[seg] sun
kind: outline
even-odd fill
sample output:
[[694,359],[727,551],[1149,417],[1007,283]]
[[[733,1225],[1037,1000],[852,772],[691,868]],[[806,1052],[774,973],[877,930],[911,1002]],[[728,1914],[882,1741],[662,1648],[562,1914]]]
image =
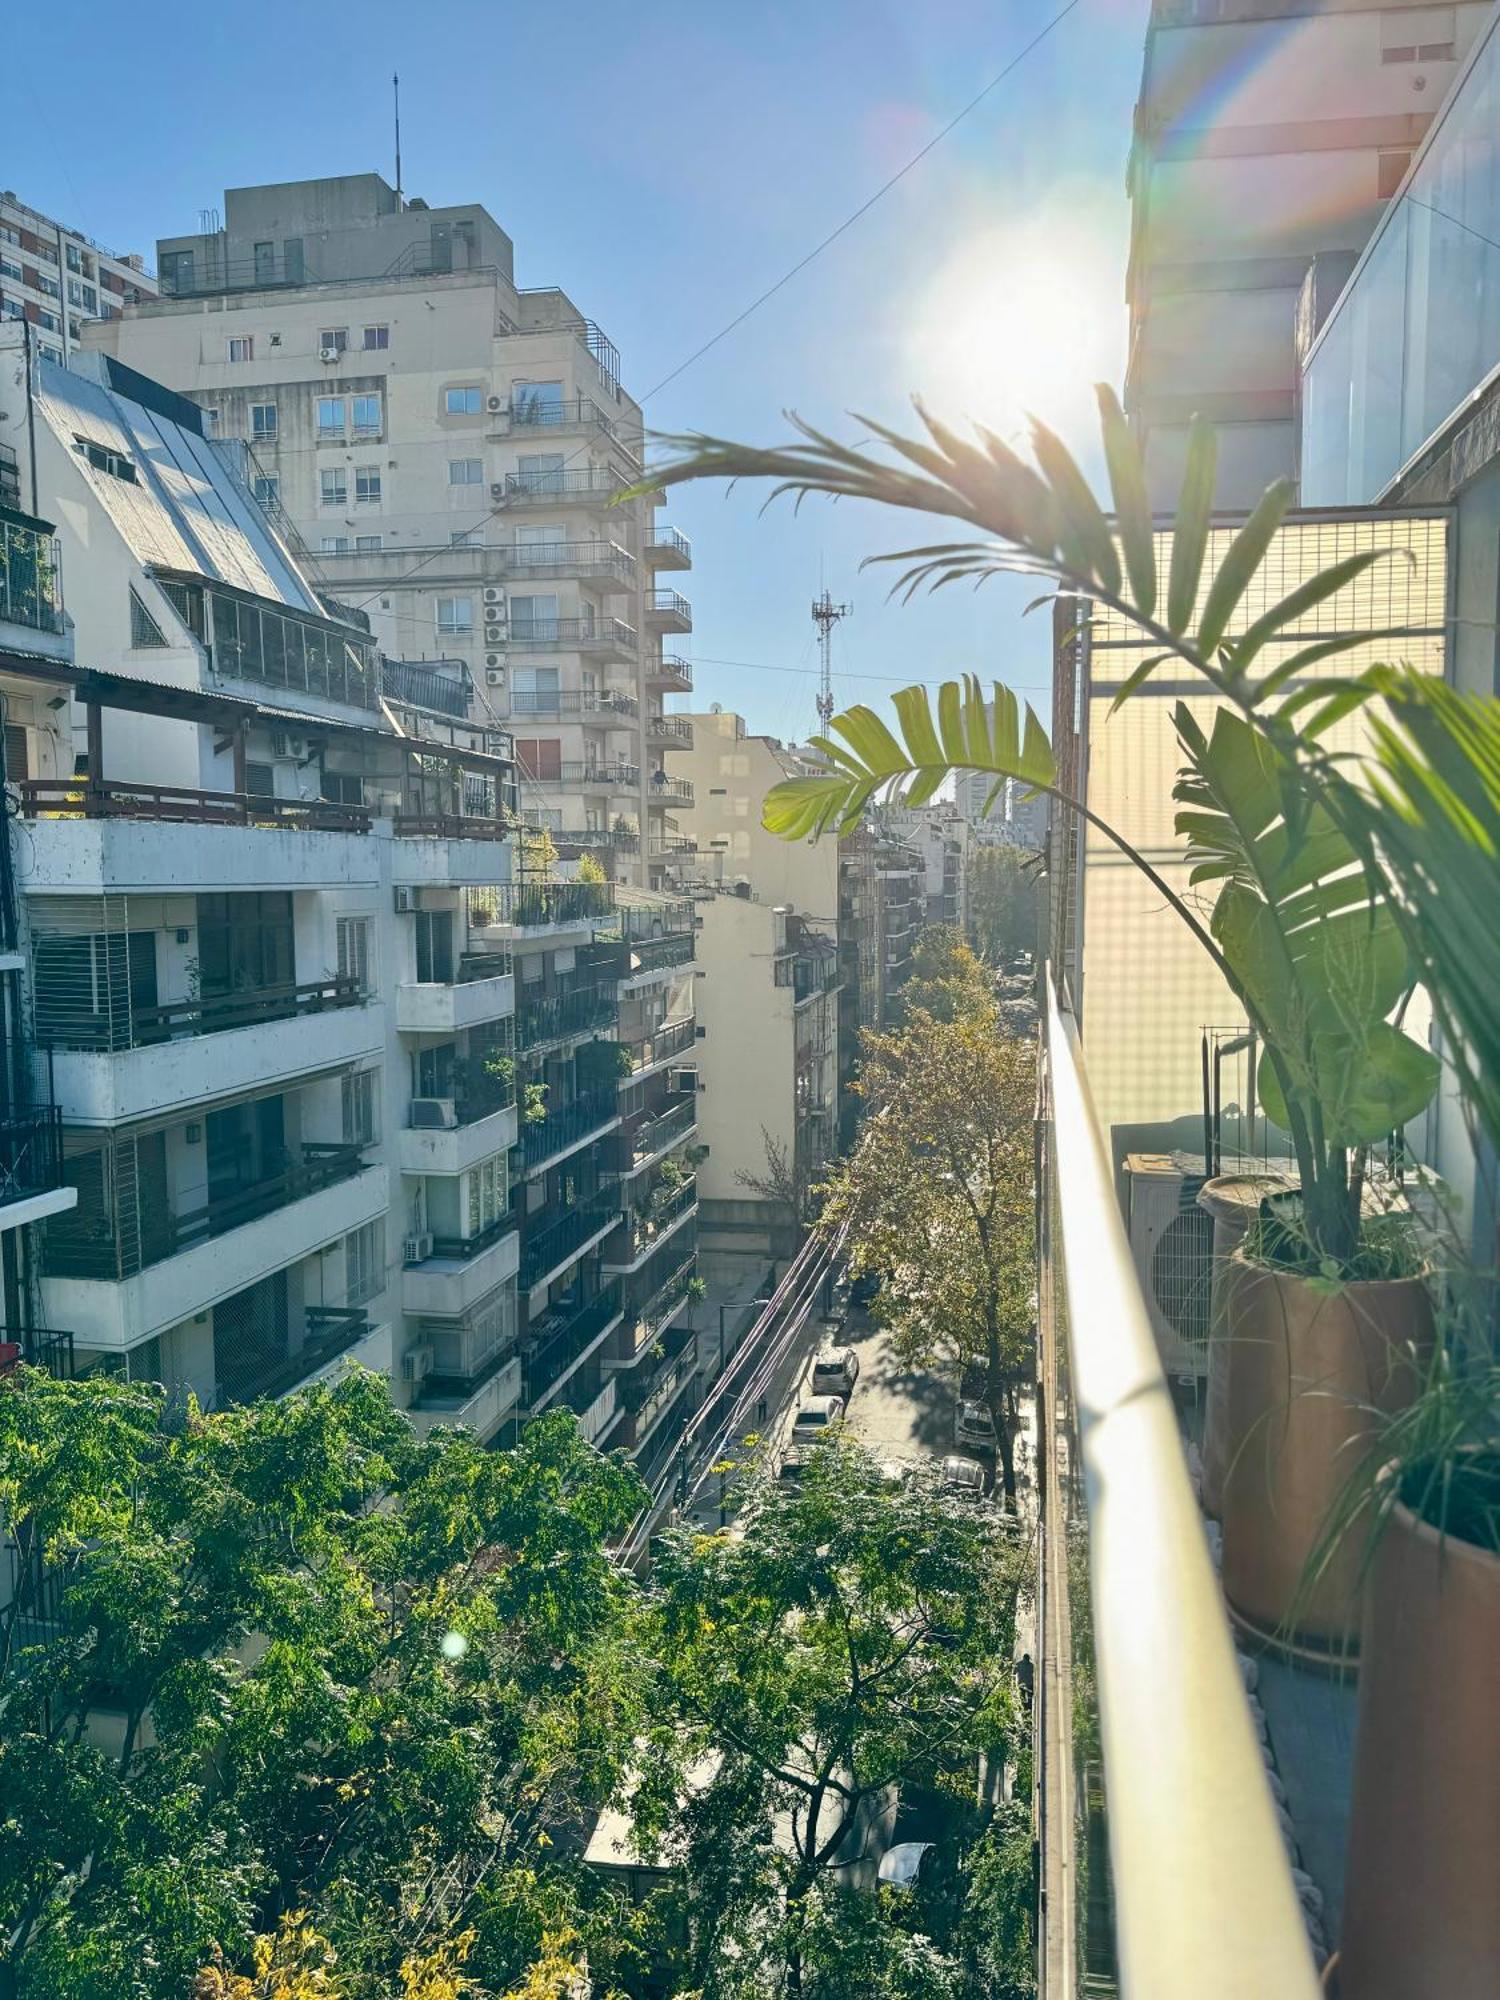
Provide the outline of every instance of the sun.
[[1126,325],[1118,246],[1088,212],[1055,211],[969,232],[923,290],[912,313],[905,347],[910,379],[936,414],[981,422],[1010,437],[1034,414],[1074,439],[1093,409],[1093,384],[1103,379],[1118,384],[1123,373]]

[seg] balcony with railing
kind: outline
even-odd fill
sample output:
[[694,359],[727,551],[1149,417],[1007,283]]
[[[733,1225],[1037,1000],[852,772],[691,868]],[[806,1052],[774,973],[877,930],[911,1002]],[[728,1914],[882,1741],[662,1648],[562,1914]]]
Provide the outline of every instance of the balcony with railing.
[[463,953],[458,959],[453,978],[401,983],[396,990],[398,1027],[403,1033],[450,1035],[509,1017],[515,1009],[514,982],[509,952],[498,950]]
[[612,1425],[619,1413],[618,1382],[612,1375],[599,1384],[593,1370],[585,1370],[569,1384],[565,1393],[559,1400],[577,1416],[580,1430],[586,1441],[596,1443]]
[[562,855],[569,855],[580,850],[595,852],[607,850],[623,854],[639,853],[640,839],[638,827],[623,823],[605,827],[601,826],[549,829],[553,844]]
[[602,1344],[622,1314],[619,1280],[610,1280],[591,1298],[557,1306],[531,1325],[522,1349],[523,1399],[527,1407],[536,1410],[589,1354]]
[[625,1041],[622,1045],[628,1047],[632,1060],[632,1076],[638,1079],[696,1047],[696,1021],[689,1019],[667,1024],[641,1039]]
[[467,666],[461,662],[439,664],[384,658],[382,662],[383,689],[389,698],[457,718],[468,718],[472,699],[472,680]]
[[647,565],[658,571],[682,571],[691,567],[692,559],[691,545],[688,539],[677,530],[669,525],[659,525],[648,529],[643,552]]
[[510,719],[516,721],[555,717],[578,718],[585,726],[614,727],[632,721],[639,711],[635,697],[622,692],[592,688],[566,689],[532,689],[511,689],[503,704]]
[[661,770],[652,774],[649,784],[648,803],[671,805],[692,805],[695,798],[695,788],[692,780],[667,776]]
[[1197,2000],[1207,1992],[1237,2000],[1313,2000],[1320,1989],[1284,1837],[1189,1475],[1173,1402],[1118,1208],[1110,1156],[1091,1104],[1073,1020],[1053,996],[1047,1010],[1043,1072],[1043,1166],[1039,1184],[1039,1408],[1049,1413],[1038,1451],[1040,1542],[1033,1733],[1037,1779],[1041,1989],[1049,1994],[1117,1991],[1158,2000]]
[[697,1220],[690,1220],[667,1240],[656,1254],[624,1281],[624,1308],[634,1321],[627,1359],[635,1360],[688,1300],[697,1267]]
[[613,1128],[619,1121],[617,1096],[613,1088],[589,1093],[548,1111],[543,1118],[526,1125],[522,1132],[522,1156],[527,1173],[532,1173],[576,1150]]
[[612,764],[582,760],[563,760],[542,773],[536,773],[521,767],[521,780],[526,789],[549,792],[560,791],[589,791],[633,795],[640,791],[640,767],[621,762]]
[[649,629],[656,634],[684,634],[690,632],[693,626],[691,603],[677,591],[667,588],[657,588],[646,599],[645,613]]
[[692,722],[684,717],[657,712],[648,713],[645,724],[647,741],[650,746],[668,751],[679,750],[692,751],[694,744],[694,734]]
[[536,432],[560,436],[581,431],[595,433],[613,441],[618,438],[618,428],[613,418],[591,398],[584,396],[556,399],[524,394],[514,397],[507,409],[499,413],[494,434],[501,437]]
[[687,898],[655,896],[650,899],[631,900],[620,903],[612,934],[631,944],[672,936],[692,936],[696,927],[696,913],[693,903]]
[[649,974],[692,963],[695,949],[693,935],[669,935],[630,944],[629,963],[622,973],[622,979],[628,981]]
[[575,504],[606,508],[625,487],[615,474],[601,469],[563,467],[551,470],[512,472],[505,475],[503,501],[508,506]]
[[652,1189],[643,1202],[625,1209],[622,1232],[608,1247],[605,1260],[608,1268],[623,1273],[633,1272],[698,1210],[697,1178],[691,1177],[677,1186],[660,1185]]
[[547,1044],[613,1027],[618,1019],[618,992],[613,982],[601,984],[591,983],[568,990],[538,995],[524,1000],[516,1015],[516,1047],[531,1052]]
[[617,1188],[608,1184],[572,1206],[551,1223],[535,1227],[535,1217],[529,1223],[521,1251],[519,1275],[522,1288],[528,1290],[552,1278],[589,1247],[601,1240],[618,1222],[620,1208]]
[[615,912],[615,891],[612,883],[567,882],[508,883],[491,890],[471,892],[471,922],[480,922],[479,912],[491,923],[526,932],[575,927],[610,920]]
[[635,657],[639,642],[637,630],[621,619],[574,616],[521,620],[512,615],[508,625],[502,626],[500,643],[512,654],[548,654],[560,651],[574,651],[629,660]]
[[0,1219],[15,1220],[14,1216],[5,1219],[5,1211],[13,1204],[24,1202],[38,1204],[43,1196],[58,1200],[65,1186],[62,1149],[61,1113],[51,1102],[27,1106],[15,1106],[0,1112]]
[[628,1176],[637,1174],[687,1140],[696,1128],[697,1120],[696,1094],[692,1093],[663,1113],[643,1120],[627,1128],[622,1149],[622,1171]]
[[681,1329],[668,1336],[664,1355],[654,1371],[622,1379],[622,1399],[633,1412],[628,1441],[635,1448],[645,1445],[660,1422],[687,1387],[698,1367],[698,1335],[687,1329]]
[[698,843],[695,835],[681,832],[671,832],[650,836],[647,849],[649,857],[656,860],[666,860],[698,852]]
[[519,544],[494,552],[509,580],[520,583],[551,579],[580,579],[603,591],[632,589],[636,579],[636,560],[619,544],[603,540],[560,540],[545,543]]
[[646,682],[651,688],[665,692],[678,692],[691,693],[693,689],[693,665],[686,658],[663,652],[648,659],[646,667]]
[[0,1329],[0,1382],[10,1370],[23,1363],[50,1375],[56,1380],[73,1380],[76,1374],[75,1337],[71,1331],[22,1326]]
[[[236,1356],[237,1365],[227,1368],[215,1387],[216,1407],[285,1395],[370,1338],[374,1328],[368,1311],[362,1307],[306,1307],[301,1342],[287,1340],[265,1353],[242,1348]],[[221,1360],[216,1348],[216,1366]]]
[[22,816],[35,819],[128,819],[327,832],[369,833],[372,815],[362,807],[320,800],[284,799],[253,794],[61,776],[18,781]]
[[0,519],[0,627],[7,624],[24,628],[25,632],[61,636],[64,630],[59,547],[49,525],[39,522]]

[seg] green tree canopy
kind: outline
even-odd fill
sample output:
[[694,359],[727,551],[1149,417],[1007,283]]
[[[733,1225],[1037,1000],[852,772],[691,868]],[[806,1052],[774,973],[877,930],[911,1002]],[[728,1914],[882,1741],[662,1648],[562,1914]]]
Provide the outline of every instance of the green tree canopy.
[[1020,848],[996,845],[974,847],[969,854],[967,891],[969,928],[976,951],[990,964],[1003,965],[1014,959],[1020,952],[1037,950],[1039,937],[1038,856]]

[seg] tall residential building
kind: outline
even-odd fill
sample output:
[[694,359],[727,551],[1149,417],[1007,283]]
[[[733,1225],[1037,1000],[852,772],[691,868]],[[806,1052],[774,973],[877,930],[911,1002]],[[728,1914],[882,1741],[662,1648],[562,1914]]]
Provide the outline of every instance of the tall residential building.
[[1153,0],[1128,178],[1132,207],[1126,407],[1146,445],[1152,500],[1163,508],[1176,501],[1189,419],[1199,412],[1218,427],[1221,506],[1248,508],[1273,478],[1295,474],[1298,323],[1320,323],[1404,176],[1490,8],[1476,0],[1423,0],[1398,6],[1325,0]]
[[157,280],[148,273],[139,254],[113,254],[77,230],[30,207],[11,191],[0,191],[0,320],[24,320],[35,329],[41,355],[56,362],[66,362],[81,344],[83,328],[89,321],[115,319],[125,308],[157,294]]
[[98,346],[197,401],[214,436],[243,441],[256,491],[295,531],[322,586],[363,611],[388,655],[460,681],[469,713],[513,732],[523,807],[567,856],[593,849],[614,878],[640,887],[661,883],[667,861],[691,844],[675,815],[691,804],[691,788],[665,765],[679,739],[662,719],[663,697],[693,684],[675,641],[693,627],[689,601],[658,580],[691,564],[687,540],[653,521],[658,495],[615,506],[615,495],[641,476],[642,413],[620,383],[618,354],[601,329],[556,288],[517,289],[511,240],[479,204],[433,209],[369,174],[228,190],[222,229],[158,243],[162,294],[92,334]]
[[15,465],[0,523],[7,542],[0,675],[17,863],[16,951],[40,1051],[27,1112],[40,1115],[50,1068],[71,1208],[45,1222],[36,1289],[16,1302],[24,1323],[67,1345],[77,1368],[116,1367],[216,1404],[282,1391],[353,1358],[380,1371],[417,1425],[457,1421],[501,1439],[529,1414],[567,1400],[601,1442],[660,1439],[639,1408],[659,1391],[661,1424],[679,1422],[696,1378],[668,1349],[692,1261],[692,1176],[676,1177],[671,1232],[662,1227],[655,1170],[691,1143],[695,1108],[664,1052],[691,1042],[691,913],[659,896],[539,870],[516,842],[510,736],[455,713],[442,675],[382,657],[362,614],[320,596],[241,478],[243,454],[204,435],[200,409],[102,354],[66,370],[38,358],[29,328],[0,330],[0,463]]

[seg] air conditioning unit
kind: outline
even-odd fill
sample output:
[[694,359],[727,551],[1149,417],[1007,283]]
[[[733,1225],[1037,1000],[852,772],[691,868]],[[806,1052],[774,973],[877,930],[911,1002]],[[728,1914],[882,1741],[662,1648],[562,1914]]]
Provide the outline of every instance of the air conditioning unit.
[[701,1090],[703,1086],[699,1070],[696,1066],[682,1066],[669,1070],[669,1088],[686,1093],[695,1093]]
[[483,591],[483,602],[488,605],[503,605],[505,601],[505,592],[503,588],[498,586],[486,586]]
[[505,675],[502,670],[492,667],[487,667],[485,676],[486,684],[492,687],[503,687],[505,683]]
[[502,481],[491,482],[490,489],[492,499],[498,501],[504,499],[505,489]]
[[284,758],[301,755],[301,741],[282,730],[271,730],[270,735],[270,752],[273,757]]
[[338,361],[340,354],[339,348],[335,345],[322,345],[319,350],[319,360],[325,363],[334,363]]
[[486,654],[485,663],[488,668],[501,668],[504,664],[504,655],[498,652],[491,652]]
[[411,1125],[413,1129],[426,1130],[451,1130],[456,1128],[458,1123],[455,1099],[442,1097],[419,1097],[411,1099]]
[[499,624],[487,624],[484,629],[485,645],[499,645],[505,642],[506,635],[504,626]]
[[404,1242],[403,1251],[403,1261],[407,1264],[421,1263],[431,1256],[433,1240],[431,1233],[424,1233],[407,1237]]
[[1213,1219],[1195,1200],[1204,1176],[1188,1172],[1169,1154],[1130,1154],[1125,1161],[1129,1206],[1129,1237],[1135,1266],[1166,1374],[1183,1380],[1206,1376],[1211,1309]]
[[485,754],[503,758],[511,755],[512,739],[507,732],[497,731],[484,731],[483,736]]
[[504,397],[492,393],[487,399],[487,409],[492,413],[500,413],[505,407]]
[[403,1357],[402,1371],[404,1380],[410,1383],[419,1383],[432,1373],[435,1359],[434,1348],[430,1342],[416,1343],[408,1349]]
[[394,908],[397,914],[413,913],[420,908],[420,893],[417,889],[406,887],[396,887],[393,892]]

